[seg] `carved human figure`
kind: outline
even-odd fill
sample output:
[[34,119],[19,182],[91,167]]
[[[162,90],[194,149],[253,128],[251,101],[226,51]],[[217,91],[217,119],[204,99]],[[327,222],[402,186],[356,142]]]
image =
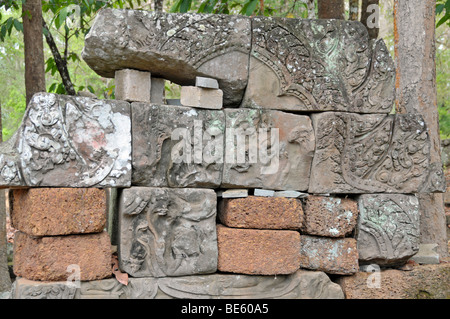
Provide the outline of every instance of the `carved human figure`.
[[185,189],[148,188],[136,187],[123,191],[121,202],[121,264],[123,269],[132,275],[140,277],[147,275],[158,277],[198,273],[207,273],[215,270],[217,261],[210,259],[217,255],[216,234],[213,226],[216,212],[215,205],[215,194],[212,190]]

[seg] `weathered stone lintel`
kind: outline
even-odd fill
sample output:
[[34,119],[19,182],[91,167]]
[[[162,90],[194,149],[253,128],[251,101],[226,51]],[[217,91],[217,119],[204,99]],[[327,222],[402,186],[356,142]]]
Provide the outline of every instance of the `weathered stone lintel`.
[[17,278],[13,291],[12,299],[162,299],[223,299],[326,299],[344,299],[341,288],[330,280],[326,274],[322,272],[300,270],[290,275],[264,276],[251,276],[239,274],[217,274],[177,277],[155,278],[151,277],[143,278],[129,278],[128,286],[123,285],[114,278],[94,281],[81,282],[78,288],[68,286],[66,282],[42,282],[32,281],[22,278]]

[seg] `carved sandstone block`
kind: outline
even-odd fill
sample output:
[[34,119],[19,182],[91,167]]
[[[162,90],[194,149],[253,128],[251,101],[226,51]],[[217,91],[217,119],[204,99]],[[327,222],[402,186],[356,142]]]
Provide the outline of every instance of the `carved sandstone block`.
[[11,205],[11,217],[14,228],[29,235],[36,236],[47,236],[102,232],[106,225],[107,209],[107,195],[105,189],[89,188],[31,188],[29,189],[18,189],[10,191],[11,197],[10,201]]
[[177,277],[151,278],[130,278],[129,286],[125,287],[128,299],[157,299],[161,298],[192,299],[343,299],[344,296],[340,287],[331,281],[325,273],[321,272],[299,270],[292,274],[271,276],[235,274],[217,274]]
[[109,236],[107,232],[91,234],[58,236],[32,237],[20,232],[16,232],[14,240],[14,272],[17,276],[32,280],[45,281],[63,281],[70,280],[74,275],[74,270],[79,269],[79,274],[78,279],[83,281],[103,279],[111,276],[111,246]]
[[102,100],[78,96],[69,96],[46,93],[37,93],[32,98],[23,119],[22,124],[14,136],[0,147],[2,152],[0,156],[0,185],[4,187],[26,186],[37,187],[128,187],[131,183],[131,132],[130,105],[124,101]]
[[108,279],[81,282],[79,288],[69,288],[65,282],[42,282],[32,281],[20,278],[16,281],[13,299],[20,299],[163,299],[345,299],[342,290],[338,284],[332,282],[324,272],[299,270],[291,275],[266,276],[233,274],[220,274],[196,275],[177,277],[163,277],[129,278],[128,285],[123,285],[114,278]]
[[357,223],[358,211],[358,206],[356,200],[345,198],[310,195],[304,199],[305,203],[304,208],[304,221],[302,231],[307,234],[328,237],[344,237],[352,232]]
[[357,272],[359,268],[358,261],[358,252],[356,239],[350,238],[332,238],[303,235],[301,236],[300,263],[300,268],[323,271],[329,274],[351,275]]
[[133,102],[150,102],[151,86],[151,76],[150,72],[148,72],[130,69],[123,69],[115,71],[115,98],[118,100],[123,100]]
[[39,281],[29,280],[25,278],[17,278],[14,283],[13,288],[13,299],[74,299],[77,292],[77,288],[66,281],[58,281],[54,282],[46,281]]
[[223,155],[223,143],[225,131],[225,123],[223,111],[201,110],[186,107],[137,103],[132,103],[133,163],[133,169],[132,184],[140,186],[185,187],[218,187],[222,179]]
[[366,194],[359,196],[358,202],[360,211],[357,232],[357,238],[360,263],[376,263],[382,265],[395,265],[404,263],[419,250],[420,236],[420,222],[419,201],[414,195],[392,194]]
[[410,193],[421,192],[427,185],[429,170],[429,138],[425,124],[421,116],[413,114],[384,115],[378,114],[369,114],[363,115],[344,113],[327,112],[311,115],[316,136],[316,149],[311,170],[311,177],[308,192],[318,194],[341,193],[375,193],[379,192],[396,193]]
[[181,86],[181,92],[180,101],[182,105],[191,107],[209,109],[221,109],[223,105],[223,92],[219,89],[215,89],[205,88],[194,86]]
[[119,215],[120,235],[119,254],[120,268],[134,277],[147,277],[178,276],[211,273],[217,271],[217,242],[215,222],[216,218],[216,205],[217,201],[215,191],[207,189],[131,187],[122,191],[119,201]]
[[301,200],[293,198],[281,198],[269,197],[271,198],[252,196],[244,198],[223,199],[219,206],[219,216],[221,223],[229,227],[240,228],[267,229],[300,229],[302,225],[304,217]]
[[142,10],[129,10],[105,9],[98,13],[91,29],[86,38],[82,57],[90,67],[100,75],[106,77],[113,77],[116,70],[126,68],[136,69],[151,72],[153,76],[164,78],[181,85],[194,85],[196,76],[208,77],[217,79],[220,87],[224,93],[224,104],[238,106],[241,100],[247,83],[248,71],[248,59],[251,43],[251,34],[250,19],[246,17],[226,15],[186,14],[172,14],[160,12],[150,12]]
[[222,183],[222,187],[233,188],[243,187],[279,190],[307,190],[309,182],[311,161],[314,154],[315,144],[314,132],[309,117],[272,110],[244,109],[225,109],[226,125],[225,150],[225,159]]
[[383,40],[370,41],[365,26],[358,22],[339,20],[316,20],[262,17],[254,17],[252,21],[252,45],[248,83],[242,106],[249,107],[279,109],[297,111],[344,111],[360,113],[390,113],[394,99],[394,65]]
[[218,256],[218,271],[257,275],[265,275],[288,274],[293,273],[299,269],[300,257],[300,235],[298,232],[289,230],[266,230],[229,228],[219,224],[217,228]]

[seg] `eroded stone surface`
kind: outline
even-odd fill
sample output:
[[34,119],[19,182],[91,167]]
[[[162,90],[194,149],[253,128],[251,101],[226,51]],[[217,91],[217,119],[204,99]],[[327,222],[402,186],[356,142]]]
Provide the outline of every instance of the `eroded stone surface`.
[[77,287],[68,285],[66,281],[53,282],[47,281],[39,281],[29,280],[25,278],[17,278],[14,283],[12,299],[74,299],[77,291]]
[[322,196],[316,196],[310,195],[304,199],[305,203],[304,208],[304,221],[302,231],[310,235],[330,237],[343,237],[350,234],[353,230],[357,223],[358,211],[357,203],[354,199]]
[[242,187],[261,188],[277,190],[308,190],[311,162],[314,154],[315,144],[314,132],[309,117],[272,110],[242,109],[225,109],[226,124],[225,157],[222,186],[231,188]]
[[223,145],[225,130],[225,123],[223,111],[199,110],[186,107],[137,103],[132,103],[133,163],[133,172],[132,181],[133,185],[146,186],[197,187],[218,187],[222,179],[223,155]]
[[362,263],[376,263],[382,265],[394,265],[404,263],[419,250],[420,236],[420,222],[419,201],[414,195],[394,194],[364,194],[359,197],[358,201],[360,212],[357,235],[359,258]]
[[342,288],[347,299],[445,299],[450,299],[450,293],[448,285],[450,281],[450,263],[442,263],[437,265],[424,265],[413,267],[411,271],[405,271],[392,269],[382,270],[379,269],[375,272],[359,272],[352,276],[339,277],[338,282]]
[[3,153],[0,157],[1,171],[1,178],[0,182],[1,186],[60,187],[128,187],[131,183],[131,131],[130,108],[128,102],[111,100],[100,100],[86,97],[58,95],[49,93],[36,93],[29,104],[21,126],[16,134],[3,147]]
[[9,191],[12,195],[10,200],[11,206],[11,217],[14,228],[32,236],[48,236],[102,232],[106,225],[107,201],[106,191],[104,189],[90,188],[32,188],[28,189],[18,189]]
[[251,43],[251,34],[250,19],[246,17],[226,15],[186,14],[175,14],[137,10],[104,9],[98,13],[92,27],[85,40],[85,45],[82,56],[88,65],[101,76],[113,78],[115,70],[127,68],[149,71],[155,76],[164,78],[181,85],[194,85],[196,76],[203,76],[217,79],[220,87],[224,93],[224,104],[228,106],[238,106],[242,98],[247,81],[248,71],[248,59]]
[[219,224],[217,228],[218,256],[218,271],[257,275],[291,274],[299,269],[300,247],[300,235],[298,232],[289,230],[268,230],[246,229],[229,228]]
[[79,275],[78,279],[83,281],[103,279],[111,276],[111,246],[109,236],[107,232],[91,234],[58,236],[32,237],[20,232],[16,232],[14,240],[14,272],[17,276],[32,280],[45,281],[64,281],[69,280],[73,277],[75,269],[79,269]]
[[141,277],[150,276],[154,277],[175,276],[210,273],[215,272],[217,268],[217,242],[215,222],[216,218],[216,205],[217,201],[215,191],[207,189],[192,189],[188,188],[180,189],[140,187],[132,187],[122,191],[119,201],[119,213],[120,235],[119,256],[120,268],[134,277]]
[[376,193],[380,192],[395,193],[409,193],[422,192],[426,186],[429,172],[429,138],[425,124],[421,116],[413,114],[381,115],[370,114],[362,115],[346,113],[325,112],[313,114],[312,119],[316,137],[316,149],[311,170],[310,186],[308,192],[325,194],[334,193]]
[[269,197],[271,198],[252,196],[246,198],[224,199],[223,198],[219,206],[219,216],[221,223],[229,227],[240,228],[267,229],[300,229],[303,223],[304,215],[301,201],[295,198]]
[[323,271],[330,274],[350,275],[358,272],[358,252],[356,239],[351,238],[331,238],[315,236],[303,235],[301,237],[301,247],[300,268]]
[[360,113],[390,113],[394,99],[394,65],[383,40],[370,41],[367,31],[362,23],[342,20],[315,20],[263,17],[254,17],[252,21],[252,48],[250,62],[249,81],[242,105],[246,107],[257,107],[301,111],[344,111]]
[[165,299],[169,298],[196,299],[311,299],[343,299],[344,295],[339,285],[332,282],[325,273],[321,272],[300,270],[290,275],[266,276],[251,276],[239,274],[224,274],[196,275],[179,277],[147,278],[129,278],[128,285],[123,285],[114,278],[92,281],[81,282],[79,288],[70,289],[65,282],[40,282],[27,280],[23,278],[17,278],[13,299]]

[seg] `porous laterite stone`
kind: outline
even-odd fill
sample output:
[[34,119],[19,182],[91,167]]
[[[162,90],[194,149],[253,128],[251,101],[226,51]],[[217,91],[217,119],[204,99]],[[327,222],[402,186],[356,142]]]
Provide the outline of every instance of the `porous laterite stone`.
[[219,208],[219,217],[222,223],[228,227],[258,229],[300,229],[302,225],[304,217],[301,200],[293,198],[286,198],[249,196],[245,198],[223,199]]
[[[84,281],[104,279],[111,276],[111,246],[109,236],[107,232],[92,234],[59,236],[39,237],[32,237],[20,232],[16,232],[14,242],[14,272],[16,276],[32,280],[47,281],[66,281],[72,278]],[[75,272],[79,268],[79,278]]]
[[107,195],[105,189],[89,188],[31,188],[29,189],[17,189],[11,191],[12,213],[12,221],[15,228],[29,235],[36,236],[50,236],[102,232],[106,225],[107,211]]
[[218,249],[218,271],[247,274],[268,275],[285,274],[289,274],[293,273],[299,269],[300,255],[300,235],[298,232],[289,230],[265,230],[229,228],[222,225],[217,225]]

